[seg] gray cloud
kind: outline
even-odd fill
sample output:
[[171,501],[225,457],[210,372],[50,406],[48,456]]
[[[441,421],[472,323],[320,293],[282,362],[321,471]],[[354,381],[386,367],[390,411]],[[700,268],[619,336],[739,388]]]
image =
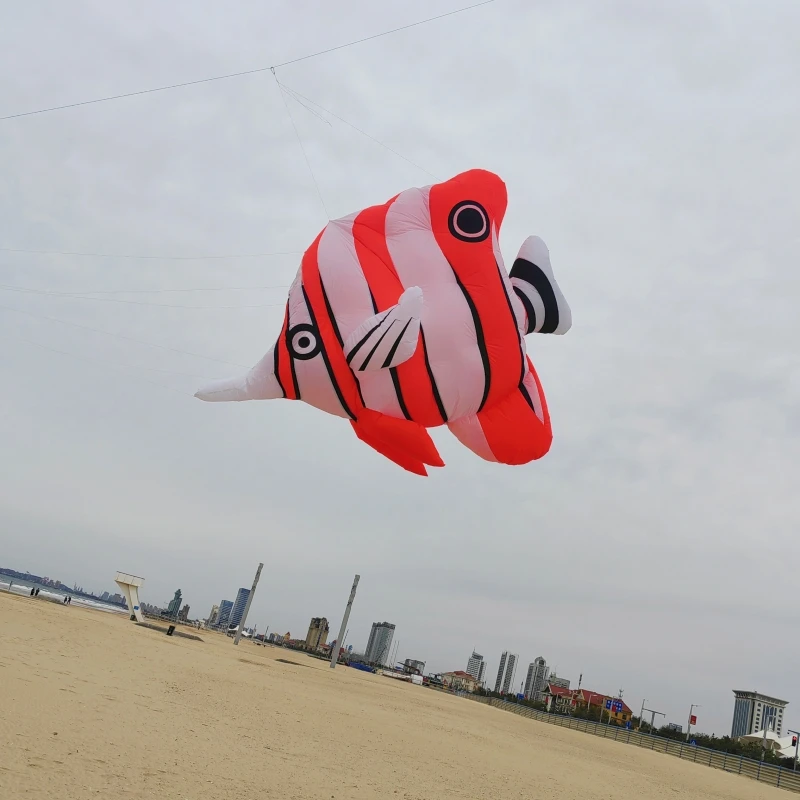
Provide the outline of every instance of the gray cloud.
[[[508,182],[510,203],[501,241],[508,263],[529,232],[544,236],[576,322],[565,339],[528,338],[547,395],[557,438],[547,459],[520,469],[484,464],[441,429],[433,434],[448,466],[425,481],[403,473],[358,442],[346,424],[298,403],[207,406],[191,398],[200,376],[222,377],[238,368],[49,321],[46,316],[242,365],[254,363],[277,337],[286,289],[113,296],[121,299],[178,305],[262,305],[242,310],[167,308],[0,291],[0,304],[30,312],[30,317],[0,308],[0,440],[2,444],[1,561],[105,589],[119,567],[146,575],[144,598],[160,603],[179,586],[196,612],[250,583],[257,560],[267,564],[251,618],[262,627],[301,634],[313,614],[339,620],[354,571],[363,574],[348,640],[363,647],[373,618],[396,621],[401,656],[425,658],[432,669],[462,668],[473,645],[496,667],[501,649],[518,650],[524,664],[541,654],[563,674],[603,692],[620,688],[637,710],[643,696],[682,723],[692,702],[703,703],[701,727],[723,733],[730,724],[730,689],[752,687],[793,700],[795,648],[788,634],[800,547],[796,537],[800,386],[798,298],[798,57],[791,34],[800,22],[796,4],[695,3],[528,3],[503,0],[484,8],[278,70],[282,81],[442,178],[476,165],[494,169]],[[6,248],[175,255],[303,251],[326,220],[273,77],[268,73],[0,123],[0,240]],[[356,0],[326,12],[316,3],[286,3],[279,9],[140,3],[135,13],[97,2],[16,7],[0,36],[0,115],[267,65],[452,9],[453,4],[415,1],[386,8]],[[0,284],[63,292],[289,285],[300,256],[200,261],[146,261],[1,252]],[[337,216],[385,199],[429,176],[334,119],[330,126],[288,101],[329,213]]]

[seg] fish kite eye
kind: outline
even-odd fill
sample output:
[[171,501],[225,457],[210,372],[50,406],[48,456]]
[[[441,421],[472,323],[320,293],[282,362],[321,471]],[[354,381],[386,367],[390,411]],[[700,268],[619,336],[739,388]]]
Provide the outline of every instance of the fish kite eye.
[[289,351],[294,358],[301,360],[308,360],[314,358],[321,350],[321,344],[314,327],[309,324],[298,324],[287,331],[287,342]]
[[456,204],[451,211],[448,220],[448,226],[451,234],[459,240],[467,242],[483,242],[490,236],[490,228],[488,215],[485,209],[477,201],[467,200]]

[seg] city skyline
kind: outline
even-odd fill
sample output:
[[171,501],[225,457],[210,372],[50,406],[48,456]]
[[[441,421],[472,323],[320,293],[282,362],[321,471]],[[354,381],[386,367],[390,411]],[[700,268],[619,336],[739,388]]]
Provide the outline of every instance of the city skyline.
[[[212,613],[215,607],[218,609],[218,624],[220,627],[224,626],[224,616],[226,612],[228,615],[233,607],[233,601],[222,600],[219,604],[215,603],[212,606]],[[727,722],[722,722],[722,728],[710,729],[703,730],[704,727],[702,722],[699,723],[699,727],[704,733],[718,732],[720,729],[723,733],[727,733],[731,730],[730,713],[729,711],[725,713],[723,718],[727,717]],[[436,672],[445,672],[454,669],[459,669],[457,660],[453,661],[448,658],[444,662],[444,667],[438,664],[434,666],[429,664],[433,668],[429,671]],[[571,678],[567,678],[553,674],[548,676],[548,681],[552,681],[556,685],[568,687],[575,681],[574,676]],[[472,657],[479,657],[480,673],[485,679],[485,673],[488,662],[483,656],[473,650],[472,655],[468,661],[472,661]],[[684,726],[686,721],[682,719],[680,712],[673,718],[664,723],[680,726]],[[159,607],[143,601],[142,606],[147,610],[153,610]],[[786,724],[781,710],[780,720],[781,728]],[[352,643],[348,646],[358,652],[360,648],[358,646],[354,647]],[[25,573],[18,571],[14,571],[20,574],[31,575],[31,573]],[[279,625],[278,628],[283,630],[283,626]],[[373,625],[379,625],[383,623],[373,623]],[[609,696],[614,693],[608,691]],[[600,687],[600,681],[596,684]],[[520,687],[516,687],[515,692]],[[366,646],[362,649],[367,650]],[[787,701],[778,701],[780,703]],[[2,574],[0,572],[0,580]],[[509,683],[509,689],[511,688]]]

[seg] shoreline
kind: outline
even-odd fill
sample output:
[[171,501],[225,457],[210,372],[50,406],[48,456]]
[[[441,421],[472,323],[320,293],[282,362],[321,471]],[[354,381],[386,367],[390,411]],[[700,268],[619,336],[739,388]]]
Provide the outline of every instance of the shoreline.
[[[128,615],[127,609],[98,600],[94,600],[73,594],[67,590],[57,590],[52,587],[42,585],[37,582],[12,579],[3,574],[0,578],[0,592],[21,597],[28,597],[32,600],[40,599],[63,604],[64,597],[73,597],[69,605],[75,605],[106,613],[112,613]],[[39,588],[39,596],[30,596],[30,590]]]

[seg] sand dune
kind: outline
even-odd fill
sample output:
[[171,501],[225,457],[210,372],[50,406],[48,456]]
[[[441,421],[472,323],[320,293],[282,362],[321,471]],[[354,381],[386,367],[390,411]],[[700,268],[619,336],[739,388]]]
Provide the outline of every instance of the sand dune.
[[448,695],[345,668],[330,669],[323,663],[286,650],[260,647],[244,640],[237,648],[225,637],[203,632],[204,643],[167,637],[112,615],[0,593],[0,797],[85,799],[98,797],[209,800],[264,798],[399,798],[403,800],[573,798],[756,800],[760,798],[791,798],[792,794],[712,769],[576,732],[554,728]]

